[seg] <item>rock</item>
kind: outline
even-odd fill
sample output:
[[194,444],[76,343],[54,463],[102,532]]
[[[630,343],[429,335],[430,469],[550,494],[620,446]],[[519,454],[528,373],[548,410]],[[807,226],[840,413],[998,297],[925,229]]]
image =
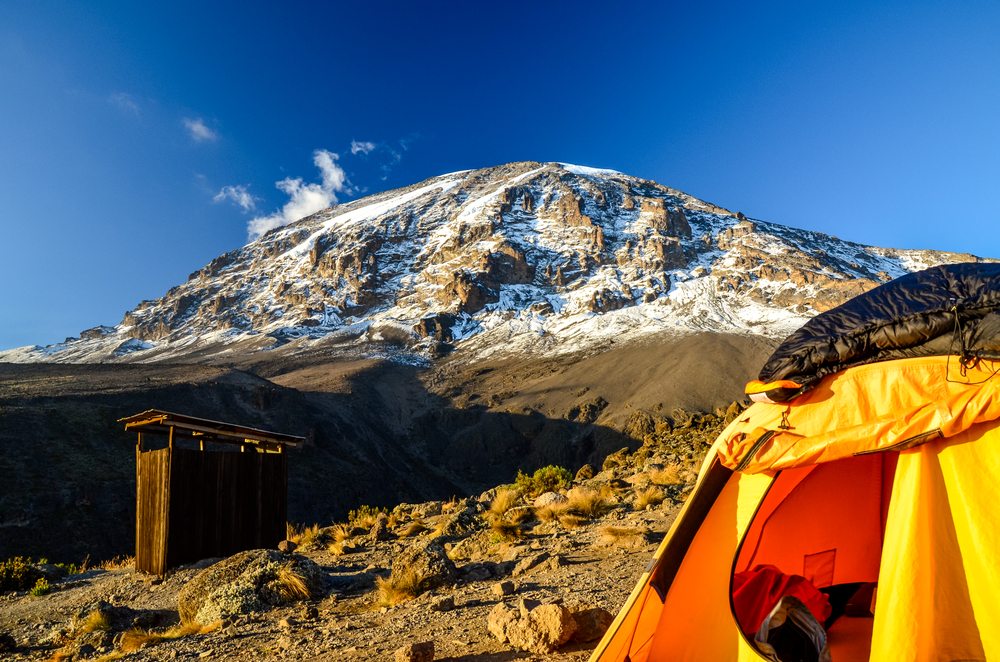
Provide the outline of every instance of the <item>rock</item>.
[[501,598],[505,596],[512,595],[515,591],[515,587],[514,583],[508,580],[509,581],[503,581],[493,584],[491,590],[494,595]]
[[573,641],[582,642],[590,642],[601,638],[613,621],[613,615],[605,609],[598,607],[571,607],[570,611],[577,626],[576,630],[573,636]]
[[606,470],[621,466],[627,463],[628,456],[631,452],[628,447],[624,447],[606,457],[602,465],[602,469]]
[[501,602],[496,605],[487,616],[487,629],[493,635],[502,643],[508,642],[507,634],[508,628],[518,621],[520,616],[518,611],[509,607]]
[[399,648],[394,651],[394,662],[430,662],[434,659],[435,651],[433,640],[428,642],[410,643]]
[[533,505],[536,508],[540,508],[549,507],[566,503],[569,499],[564,495],[554,492],[545,492],[540,495],[534,500]]
[[384,513],[379,513],[366,538],[366,542],[373,544],[378,541],[383,541],[388,540],[394,537],[388,530],[388,516]]
[[555,571],[562,566],[568,565],[566,559],[562,556],[558,554],[554,554],[546,561],[538,566],[551,571]]
[[188,623],[196,622],[206,625],[227,617],[264,610],[270,607],[291,603],[301,598],[294,589],[280,580],[281,575],[290,572],[299,577],[309,597],[319,597],[325,590],[328,581],[322,569],[312,561],[300,555],[285,555],[275,550],[258,549],[241,552],[217,563],[199,573],[184,586],[178,595],[178,611],[183,622]]
[[298,545],[294,542],[286,539],[278,543],[277,548],[281,553],[289,554],[293,552],[297,549]]
[[434,599],[429,606],[430,609],[434,611],[450,611],[454,609],[455,605],[453,596],[444,596]]
[[312,605],[304,606],[299,612],[299,618],[303,620],[316,620],[319,616],[319,611],[317,607]]
[[419,586],[420,590],[429,590],[450,583],[456,578],[457,572],[456,566],[447,555],[443,545],[435,539],[428,542],[420,542],[407,549],[392,562],[392,573],[414,570],[422,577]]
[[433,338],[439,341],[449,342],[453,339],[451,330],[455,323],[457,318],[453,315],[446,313],[438,313],[425,316],[420,319],[413,329],[419,336]]
[[482,506],[476,499],[470,498],[460,502],[453,511],[443,516],[437,527],[440,536],[448,537],[465,536],[483,527],[482,518],[478,517],[478,513]]
[[290,617],[279,619],[278,624],[280,628],[288,629],[298,623],[294,618]]
[[574,481],[579,482],[590,479],[594,477],[594,468],[589,464],[585,464],[578,470],[575,476]]
[[512,576],[518,576],[527,572],[546,560],[548,560],[550,556],[548,552],[543,551],[525,558],[518,562],[515,566],[512,572]]
[[572,614],[560,604],[538,604],[531,601],[522,601],[517,610],[500,603],[490,613],[487,620],[488,630],[502,643],[508,643],[515,648],[541,654],[550,654],[569,641],[576,630],[577,626]]

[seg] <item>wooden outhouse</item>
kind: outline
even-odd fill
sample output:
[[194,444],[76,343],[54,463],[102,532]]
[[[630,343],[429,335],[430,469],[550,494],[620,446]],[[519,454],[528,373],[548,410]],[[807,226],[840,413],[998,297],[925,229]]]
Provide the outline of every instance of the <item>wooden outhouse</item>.
[[127,430],[137,431],[136,458],[136,569],[161,576],[168,568],[205,558],[226,556],[248,549],[273,547],[285,537],[287,512],[287,447],[300,445],[305,438],[153,409],[121,419]]

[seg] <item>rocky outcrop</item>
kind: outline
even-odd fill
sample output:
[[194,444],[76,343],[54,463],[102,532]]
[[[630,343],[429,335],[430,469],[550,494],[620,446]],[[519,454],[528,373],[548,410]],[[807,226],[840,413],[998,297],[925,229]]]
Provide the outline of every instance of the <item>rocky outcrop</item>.
[[207,625],[231,616],[264,610],[268,607],[290,603],[300,599],[320,596],[325,591],[326,575],[316,563],[301,555],[286,555],[274,550],[249,550],[235,555],[211,565],[196,576],[178,594],[178,611],[183,622]]
[[420,578],[419,591],[427,591],[444,585],[454,581],[457,576],[457,568],[448,556],[442,544],[436,539],[425,542],[417,543],[406,550],[393,561],[392,568],[393,573],[399,574],[405,571],[412,571]]

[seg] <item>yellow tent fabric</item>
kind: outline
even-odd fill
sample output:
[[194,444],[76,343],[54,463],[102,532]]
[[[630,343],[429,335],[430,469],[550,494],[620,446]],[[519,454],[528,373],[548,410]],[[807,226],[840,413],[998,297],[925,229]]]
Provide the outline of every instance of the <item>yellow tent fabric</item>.
[[775,563],[785,572],[808,575],[819,587],[858,581],[878,581],[874,618],[839,619],[828,632],[833,660],[1000,660],[1000,498],[1000,376],[994,377],[1000,365],[985,362],[962,375],[949,357],[930,357],[860,366],[826,378],[816,388],[787,404],[755,403],[722,433],[707,458],[694,491],[630,597],[594,653],[592,661],[654,660],[723,662],[763,659],[738,628],[731,603],[732,574],[760,562]]

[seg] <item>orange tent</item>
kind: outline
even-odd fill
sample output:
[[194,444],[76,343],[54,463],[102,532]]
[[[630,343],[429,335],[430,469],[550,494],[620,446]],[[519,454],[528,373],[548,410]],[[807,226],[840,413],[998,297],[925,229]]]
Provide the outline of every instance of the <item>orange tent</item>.
[[724,430],[707,456],[695,488],[641,579],[590,660],[639,662],[650,660],[723,662],[767,659],[737,624],[732,591],[734,575],[764,563],[805,578],[820,590],[878,582],[870,613],[845,615],[825,625],[832,661],[865,660],[963,661],[1000,659],[1000,375],[1000,362],[982,359],[960,367],[954,356],[927,356],[858,365],[824,377],[814,387],[785,403],[756,402]]

